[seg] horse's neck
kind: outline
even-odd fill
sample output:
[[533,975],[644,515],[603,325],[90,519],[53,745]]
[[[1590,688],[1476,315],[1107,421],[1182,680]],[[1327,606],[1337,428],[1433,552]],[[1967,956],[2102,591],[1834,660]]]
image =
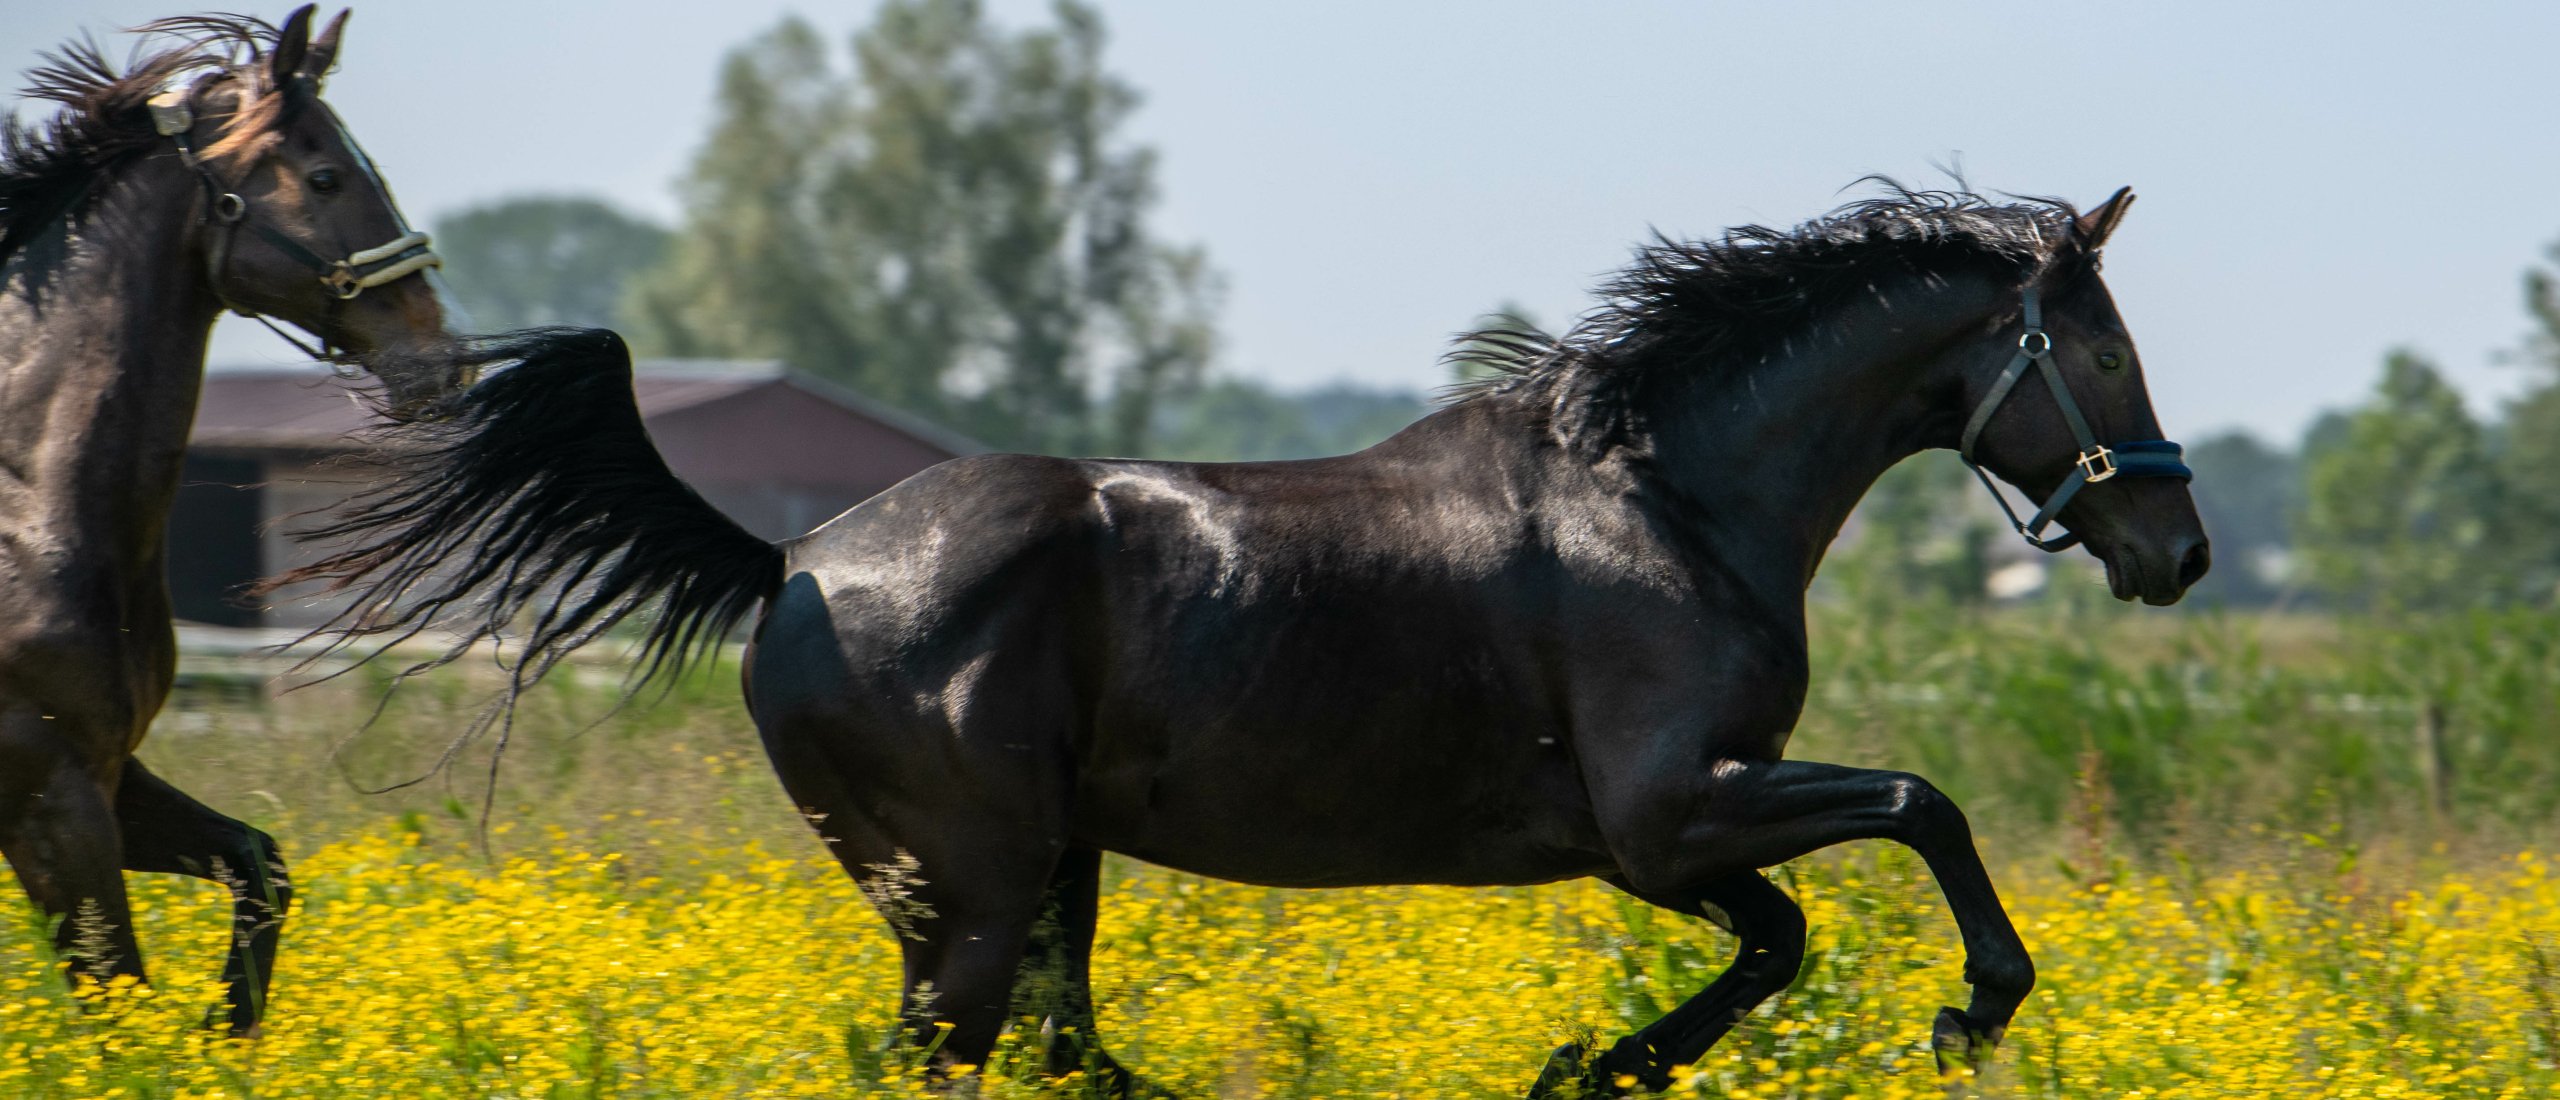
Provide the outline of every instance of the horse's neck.
[[107,556],[123,564],[156,562],[201,384],[206,344],[218,304],[204,288],[189,233],[192,208],[182,175],[145,164],[114,183],[71,239],[57,230],[15,255],[0,272],[0,533],[23,545],[30,540],[62,555]]
[[1797,599],[1857,502],[1887,469],[1924,449],[1952,445],[1961,414],[1952,409],[1961,391],[1960,364],[1996,303],[1989,284],[1964,281],[1931,287],[1910,287],[1884,301],[1859,301],[1763,362],[1704,375],[1689,385],[1679,408],[1660,418],[1652,440],[1656,473],[1713,525],[1718,555],[1726,566],[1769,588],[1768,596]]

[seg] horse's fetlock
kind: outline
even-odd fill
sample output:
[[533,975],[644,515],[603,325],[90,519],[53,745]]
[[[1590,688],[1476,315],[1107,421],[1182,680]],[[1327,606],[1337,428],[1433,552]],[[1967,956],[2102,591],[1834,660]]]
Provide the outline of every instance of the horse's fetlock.
[[1966,968],[1966,981],[1977,990],[2021,1001],[2034,986],[2036,975],[2032,961],[2022,954],[2013,959],[1983,960],[1969,962]]

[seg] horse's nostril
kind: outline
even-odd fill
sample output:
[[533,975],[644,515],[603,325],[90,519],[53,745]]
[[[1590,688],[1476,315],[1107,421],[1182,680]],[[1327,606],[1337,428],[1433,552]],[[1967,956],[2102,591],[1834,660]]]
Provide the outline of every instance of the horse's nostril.
[[2210,550],[2208,541],[2199,540],[2189,548],[2180,561],[2178,576],[2181,588],[2191,587],[2207,573],[2210,567]]

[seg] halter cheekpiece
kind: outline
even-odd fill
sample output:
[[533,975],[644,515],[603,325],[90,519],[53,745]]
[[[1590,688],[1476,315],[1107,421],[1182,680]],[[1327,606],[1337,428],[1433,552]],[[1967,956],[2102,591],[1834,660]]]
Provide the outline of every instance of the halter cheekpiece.
[[[2042,326],[2038,291],[2032,286],[2022,289],[2022,331],[2016,353],[1969,419],[1961,439],[1960,454],[2027,543],[2048,553],[2064,551],[2081,542],[2078,534],[2070,531],[2049,539],[2041,535],[2082,487],[2118,477],[2193,479],[2179,444],[2166,440],[2120,442],[2111,447],[2098,443],[2053,358],[2054,342]],[[2079,452],[2063,481],[2030,519],[2022,520],[1974,456],[1981,431],[2024,375],[2030,363],[2037,366],[2073,434]]]
[[194,148],[191,135],[195,120],[190,104],[193,88],[178,88],[163,92],[148,103],[155,130],[177,146],[182,162],[197,175],[204,188],[207,220],[221,227],[212,243],[207,272],[215,294],[231,312],[259,321],[316,359],[328,356],[285,333],[259,312],[234,301],[223,293],[221,281],[236,233],[244,228],[312,271],[335,302],[349,301],[374,288],[441,264],[425,232],[408,231],[383,245],[351,252],[342,259],[328,260],[271,224],[252,218],[248,203],[239,193],[220,181]]

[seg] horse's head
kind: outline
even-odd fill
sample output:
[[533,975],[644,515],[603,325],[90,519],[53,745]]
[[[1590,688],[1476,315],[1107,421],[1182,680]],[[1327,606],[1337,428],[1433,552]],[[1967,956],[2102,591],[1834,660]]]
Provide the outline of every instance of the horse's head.
[[[311,5],[293,11],[268,47],[152,102],[154,121],[180,148],[199,185],[204,273],[218,299],[237,312],[281,317],[368,363],[444,363],[439,370],[390,370],[377,367],[394,416],[410,412],[463,384],[451,357],[402,354],[448,341],[445,311],[428,271],[439,263],[424,234],[414,231],[400,215],[386,183],[320,94],[323,81],[337,59],[347,15],[343,11],[314,38]],[[195,21],[171,20],[154,28],[185,33]]]
[[[1997,312],[1992,343],[1965,381],[1967,421],[1962,450],[1967,459],[2044,502],[2020,530],[2039,548],[2060,551],[2079,541],[2104,563],[2113,595],[2161,606],[2177,601],[2209,569],[2209,545],[2187,487],[2190,476],[2177,445],[2163,439],[2131,337],[2098,273],[2097,254],[2133,200],[2128,188],[2070,223],[2066,240],[2021,289],[2017,307]],[[2057,518],[2072,534],[2044,539],[2045,524]]]

